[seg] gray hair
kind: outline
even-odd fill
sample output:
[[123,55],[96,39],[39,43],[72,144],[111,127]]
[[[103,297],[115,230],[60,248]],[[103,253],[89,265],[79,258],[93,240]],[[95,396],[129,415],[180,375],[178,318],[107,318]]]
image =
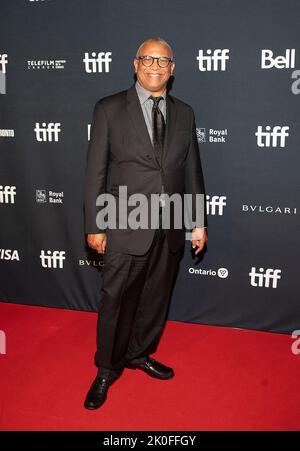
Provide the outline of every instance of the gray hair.
[[144,45],[145,44],[149,42],[154,41],[159,42],[164,45],[168,48],[171,54],[171,58],[173,59],[173,51],[171,47],[163,38],[157,37],[153,37],[149,38],[140,44],[140,45],[136,53],[136,58],[139,56],[140,50]]

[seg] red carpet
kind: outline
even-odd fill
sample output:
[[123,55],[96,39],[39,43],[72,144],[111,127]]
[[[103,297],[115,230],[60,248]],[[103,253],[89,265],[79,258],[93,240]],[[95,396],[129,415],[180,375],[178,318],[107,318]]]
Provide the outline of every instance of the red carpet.
[[83,408],[83,401],[96,372],[93,362],[96,340],[97,314],[48,308],[25,306],[0,302],[0,330],[5,331],[7,344],[6,354],[0,354],[0,430],[7,430],[299,430],[300,426],[300,357],[291,353],[292,337],[285,335],[173,322],[168,322],[156,358],[173,367],[176,374],[174,379],[167,381],[156,380],[137,370],[125,370],[122,377],[109,390],[107,402],[98,411],[88,411]]

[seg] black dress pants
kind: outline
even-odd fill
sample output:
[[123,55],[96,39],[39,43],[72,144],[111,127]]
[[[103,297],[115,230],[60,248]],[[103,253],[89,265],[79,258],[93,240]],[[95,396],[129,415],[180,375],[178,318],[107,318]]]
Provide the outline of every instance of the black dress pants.
[[147,356],[156,351],[166,320],[172,291],[183,252],[183,248],[174,254],[169,249],[165,230],[158,228],[156,232],[152,243],[146,254],[139,256],[109,251],[104,254],[103,281],[97,326],[97,350],[95,354],[95,363],[98,368],[98,375],[103,377],[120,373],[128,362],[135,363],[142,360]]

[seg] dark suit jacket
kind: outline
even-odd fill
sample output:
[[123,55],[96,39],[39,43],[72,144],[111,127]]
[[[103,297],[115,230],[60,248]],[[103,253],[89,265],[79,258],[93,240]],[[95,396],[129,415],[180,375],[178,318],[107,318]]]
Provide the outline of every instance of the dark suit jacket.
[[[161,160],[155,152],[151,142],[135,86],[135,84],[127,90],[103,98],[97,102],[94,109],[90,140],[88,149],[85,185],[85,230],[87,234],[99,233],[105,231],[107,235],[107,249],[138,255],[142,255],[149,249],[155,233],[154,229],[117,229],[99,229],[96,224],[96,217],[100,207],[96,205],[96,199],[99,194],[110,193],[117,199],[120,186],[127,185],[128,196],[134,193],[142,193],[148,197],[152,194],[161,192],[162,182],[166,191],[169,195],[176,193],[204,194],[205,200],[205,191],[201,164],[196,134],[194,113],[191,107],[177,98],[167,94],[167,113],[166,128],[163,152]],[[175,229],[171,227],[167,232],[169,247],[172,251],[177,251],[185,243],[185,229]],[[207,226],[207,217],[204,201],[204,223],[199,225]]]

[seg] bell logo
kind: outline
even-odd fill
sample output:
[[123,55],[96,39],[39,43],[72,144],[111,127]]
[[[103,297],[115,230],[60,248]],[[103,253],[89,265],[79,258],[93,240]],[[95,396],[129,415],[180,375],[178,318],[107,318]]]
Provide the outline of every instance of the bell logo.
[[284,148],[285,146],[286,139],[289,135],[288,130],[289,132],[289,126],[276,126],[272,129],[269,125],[265,127],[266,131],[263,131],[262,126],[258,126],[257,131],[255,135],[257,138],[257,147],[270,147],[274,148],[278,147]]
[[63,267],[63,262],[66,258],[65,255],[65,251],[53,251],[53,252],[49,250],[46,252],[43,250],[41,250],[40,258],[42,267],[47,268],[62,269]]
[[254,287],[264,287],[269,288],[270,286],[270,282],[272,282],[271,287],[273,288],[277,288],[277,281],[282,278],[281,277],[281,270],[279,269],[273,269],[269,268],[265,270],[263,269],[265,268],[259,268],[258,272],[257,272],[255,267],[253,267],[252,266],[250,274],[249,272],[250,280],[250,284]]
[[286,49],[285,56],[278,56],[275,58],[273,58],[273,51],[268,49],[265,49],[261,51],[261,68],[264,69],[270,69],[274,67],[278,69],[291,68],[295,68],[295,49]]

